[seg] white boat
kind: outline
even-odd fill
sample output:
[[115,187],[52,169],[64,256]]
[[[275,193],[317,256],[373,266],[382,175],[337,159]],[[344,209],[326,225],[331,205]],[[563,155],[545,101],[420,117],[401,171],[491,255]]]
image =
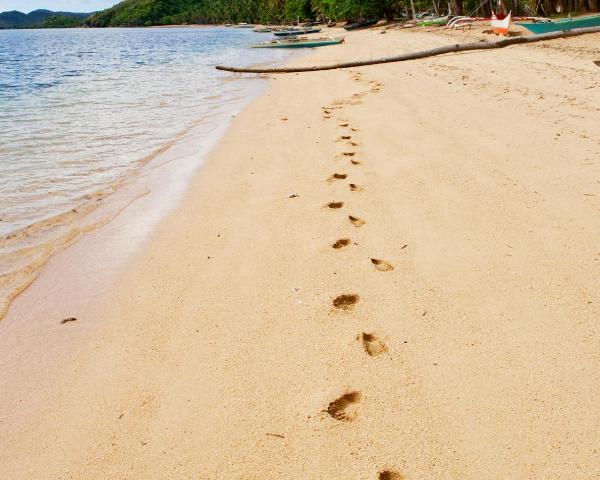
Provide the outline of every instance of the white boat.
[[509,12],[504,19],[499,20],[495,14],[492,14],[491,25],[494,34],[505,36],[508,35],[510,27],[511,19],[511,12]]

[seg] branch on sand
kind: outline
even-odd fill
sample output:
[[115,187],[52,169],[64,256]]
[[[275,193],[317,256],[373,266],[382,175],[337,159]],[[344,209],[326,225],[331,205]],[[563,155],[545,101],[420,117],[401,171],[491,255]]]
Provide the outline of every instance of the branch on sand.
[[264,74],[309,72],[350,68],[406,61],[459,52],[478,50],[498,49],[514,45],[533,43],[594,33],[600,33],[600,27],[593,27],[589,28],[583,28],[524,37],[507,38],[493,42],[475,42],[460,44],[455,44],[422,51],[377,59],[308,67],[257,68],[245,67],[216,66],[217,70],[227,71],[237,73],[251,73]]

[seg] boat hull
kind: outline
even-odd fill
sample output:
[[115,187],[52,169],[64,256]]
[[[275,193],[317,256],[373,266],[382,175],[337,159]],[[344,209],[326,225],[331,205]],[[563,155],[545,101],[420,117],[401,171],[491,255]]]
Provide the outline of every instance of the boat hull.
[[491,25],[493,33],[504,36],[508,35],[512,16],[510,12],[505,18],[501,20],[497,19],[495,15],[492,16]]
[[435,18],[421,21],[417,23],[417,26],[423,27],[436,26],[444,26],[449,22],[450,18],[449,16],[444,16],[446,17]]
[[294,30],[288,31],[274,32],[274,35],[278,37],[286,37],[302,35],[308,34],[317,33],[321,32],[321,29],[315,28],[316,29],[312,29]]
[[377,24],[378,20],[374,19],[372,20],[361,22],[357,22],[344,26],[344,29],[348,31],[352,31],[357,30],[368,28]]
[[251,45],[252,48],[312,48],[332,45],[336,45],[340,44],[344,42],[344,38],[333,38],[326,40],[319,40],[293,41],[280,40],[258,44]]
[[600,26],[600,15],[586,17],[543,23],[519,23],[517,24],[524,27],[534,34],[540,34],[561,31],[565,31],[580,28],[587,28]]

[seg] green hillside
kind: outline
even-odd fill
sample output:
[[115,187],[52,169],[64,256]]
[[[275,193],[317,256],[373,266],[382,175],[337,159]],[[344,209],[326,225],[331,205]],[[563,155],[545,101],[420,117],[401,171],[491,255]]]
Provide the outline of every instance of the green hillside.
[[72,28],[81,26],[84,19],[58,14],[57,15],[53,15],[45,19],[39,26],[39,28]]
[[41,9],[30,12],[28,15],[18,11],[10,11],[0,13],[0,29],[25,28],[31,28],[42,27],[45,22],[52,17],[60,17],[63,23],[73,22],[73,18],[79,24],[90,15],[89,13],[55,12]]

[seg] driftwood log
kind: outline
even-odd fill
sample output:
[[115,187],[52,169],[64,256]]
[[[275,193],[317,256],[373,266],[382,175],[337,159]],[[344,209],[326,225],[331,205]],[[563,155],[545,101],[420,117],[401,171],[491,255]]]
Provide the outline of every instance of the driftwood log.
[[594,33],[600,33],[600,27],[590,27],[570,30],[523,37],[508,38],[492,42],[475,42],[450,45],[427,50],[383,58],[326,65],[307,67],[256,68],[248,67],[233,67],[220,65],[216,66],[217,70],[227,71],[237,73],[248,73],[265,74],[309,72],[350,68],[405,61],[419,59],[451,53],[478,50],[496,49],[521,44],[533,43]]

